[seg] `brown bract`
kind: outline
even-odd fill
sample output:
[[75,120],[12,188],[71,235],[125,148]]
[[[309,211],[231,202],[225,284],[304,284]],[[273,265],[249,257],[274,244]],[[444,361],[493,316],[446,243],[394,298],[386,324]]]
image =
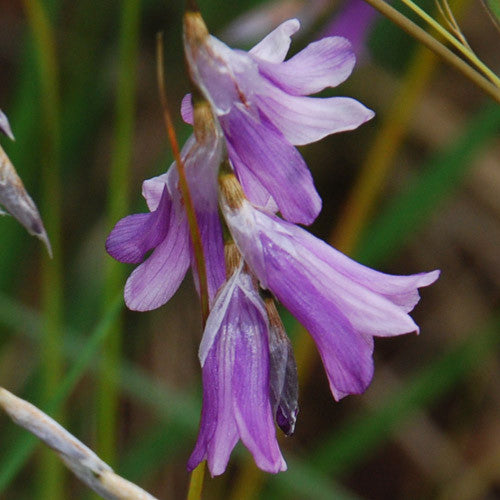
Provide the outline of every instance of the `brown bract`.
[[236,177],[233,173],[228,173],[224,172],[219,176],[219,180],[220,194],[230,209],[235,210],[241,208],[246,197],[245,196],[241,185]]
[[21,180],[7,155],[0,145],[0,204],[25,227],[30,234],[36,236],[44,242],[50,255],[52,255],[50,243],[38,210],[35,204],[27,192]]

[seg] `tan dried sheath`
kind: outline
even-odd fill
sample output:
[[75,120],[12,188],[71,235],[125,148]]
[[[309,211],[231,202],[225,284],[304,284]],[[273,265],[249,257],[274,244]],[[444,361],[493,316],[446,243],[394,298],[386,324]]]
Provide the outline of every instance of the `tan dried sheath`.
[[[27,192],[13,165],[2,147],[0,145],[0,205],[23,225],[30,234],[36,236],[44,242],[50,255],[52,256],[51,246],[39,212],[34,202]],[[4,114],[0,110],[0,130],[12,139],[13,137],[9,124]]]

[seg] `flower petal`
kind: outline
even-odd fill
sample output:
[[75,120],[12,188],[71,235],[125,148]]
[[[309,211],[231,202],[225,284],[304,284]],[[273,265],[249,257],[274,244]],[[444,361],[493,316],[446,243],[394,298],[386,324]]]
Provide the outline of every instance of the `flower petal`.
[[240,436],[242,441],[252,454],[258,467],[267,472],[274,473],[286,470],[286,466],[278,446],[269,398],[269,359],[268,342],[266,333],[267,327],[266,323],[260,312],[252,305],[242,303],[236,305],[235,313],[240,314],[239,331],[241,332],[235,345],[235,365],[233,375],[233,386],[235,418]]
[[259,108],[282,133],[289,142],[295,145],[304,145],[317,141],[330,134],[352,130],[374,117],[374,113],[356,100],[351,98],[343,97],[320,98],[296,96],[289,95],[275,87],[269,86],[265,94],[256,96],[256,101]]
[[203,370],[203,403],[200,427],[197,442],[187,464],[187,468],[191,471],[201,462],[206,459],[212,476],[220,475],[225,471],[231,453],[239,438],[232,412],[231,376],[231,364],[224,364],[223,360],[219,360],[219,350],[215,347],[209,351]]
[[[264,288],[269,288],[278,299],[308,330],[315,340],[321,353],[330,381],[332,392],[337,399],[349,393],[361,393],[370,382],[373,369],[371,357],[373,346],[373,336],[389,336],[418,331],[417,326],[400,302],[415,299],[416,290],[409,287],[429,284],[437,278],[437,272],[399,278],[369,270],[344,257],[340,258],[338,252],[303,229],[252,207],[248,201],[237,209],[231,208],[222,199],[222,211],[238,248]],[[372,281],[364,282],[366,276]],[[390,283],[396,283],[392,289]],[[393,302],[392,297],[399,298]]]
[[243,163],[234,149],[232,149],[230,159],[237,176],[243,188],[245,194],[250,201],[255,205],[271,213],[276,213],[279,209],[276,203],[268,191],[256,177]]
[[286,469],[276,438],[269,398],[269,357],[267,333],[267,319],[264,306],[253,284],[252,278],[239,267],[218,295],[206,325],[200,351],[200,359],[203,365],[204,405],[198,442],[189,463],[190,469],[206,456],[211,474],[215,476],[224,472],[231,451],[239,437],[254,456],[257,465],[265,471],[276,472]]
[[158,245],[166,236],[168,229],[168,225],[171,207],[171,201],[165,184],[160,203],[154,212],[130,215],[120,220],[115,226],[109,235],[106,241],[106,250],[112,257],[121,262],[128,263],[137,263],[142,262],[146,253],[150,250]]
[[284,60],[289,49],[291,42],[290,37],[300,29],[300,22],[296,19],[290,19],[280,25],[249,51],[250,54],[263,60],[278,63]]
[[303,159],[298,152],[264,116],[259,120],[249,114],[243,106],[235,105],[229,114],[219,117],[228,142],[228,151],[231,159],[235,154],[241,162],[235,161],[234,166],[240,175],[239,167],[243,165],[248,168],[271,195],[285,218],[292,222],[306,224],[312,223],[321,209],[321,200],[314,186],[312,177]]
[[355,57],[350,43],[347,39],[340,37],[329,37],[312,43],[290,59],[280,64],[272,63],[265,61],[257,61],[260,73],[282,90],[292,95],[307,95],[317,93],[327,87],[335,87],[347,79],[351,73],[355,63]]
[[192,94],[188,92],[183,98],[181,104],[181,116],[185,123],[192,125],[194,124],[193,110],[192,103]]
[[300,236],[306,248],[330,267],[335,269],[345,277],[385,297],[393,303],[401,308],[407,313],[411,311],[418,302],[420,297],[417,288],[428,286],[436,281],[440,274],[438,270],[410,275],[391,275],[373,269],[356,262],[329,245],[313,237],[305,239]]
[[127,280],[125,287],[125,301],[129,309],[140,311],[152,310],[166,303],[172,296],[178,288],[184,277],[190,262],[189,243],[189,232],[187,222],[184,213],[178,214],[174,208],[170,213],[169,229],[165,238],[155,249],[148,259],[135,269]]

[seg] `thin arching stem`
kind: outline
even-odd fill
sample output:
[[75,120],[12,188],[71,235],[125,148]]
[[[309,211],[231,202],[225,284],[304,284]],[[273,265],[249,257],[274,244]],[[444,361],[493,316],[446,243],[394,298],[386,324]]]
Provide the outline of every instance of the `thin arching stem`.
[[450,50],[421,28],[403,15],[383,0],[364,0],[384,15],[409,34],[427,47],[448,63],[457,69],[497,102],[500,103],[500,88],[495,85]]

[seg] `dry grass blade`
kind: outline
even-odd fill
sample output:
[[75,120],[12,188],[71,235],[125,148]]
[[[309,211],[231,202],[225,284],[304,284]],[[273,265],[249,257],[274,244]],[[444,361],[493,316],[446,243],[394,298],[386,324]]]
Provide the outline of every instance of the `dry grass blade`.
[[31,404],[15,396],[0,386],[0,406],[11,418],[17,424],[35,435],[51,448],[55,450],[70,470],[89,487],[104,498],[112,500],[156,500],[154,497],[136,485],[115,474],[112,469],[93,452],[56,422],[40,410]]
[[14,140],[14,136],[11,129],[9,122],[5,114],[0,110],[0,130],[12,140]]
[[446,22],[450,30],[462,44],[472,51],[472,49],[463,33],[460,28],[458,23],[448,2],[448,0],[436,0],[436,5],[439,11]]
[[[27,192],[21,180],[7,155],[0,145],[0,205],[4,207],[7,211],[21,223],[31,235],[38,237],[46,246],[48,253],[52,256],[51,246],[44,226],[38,210],[34,202]],[[3,127],[1,131],[6,131]]]

